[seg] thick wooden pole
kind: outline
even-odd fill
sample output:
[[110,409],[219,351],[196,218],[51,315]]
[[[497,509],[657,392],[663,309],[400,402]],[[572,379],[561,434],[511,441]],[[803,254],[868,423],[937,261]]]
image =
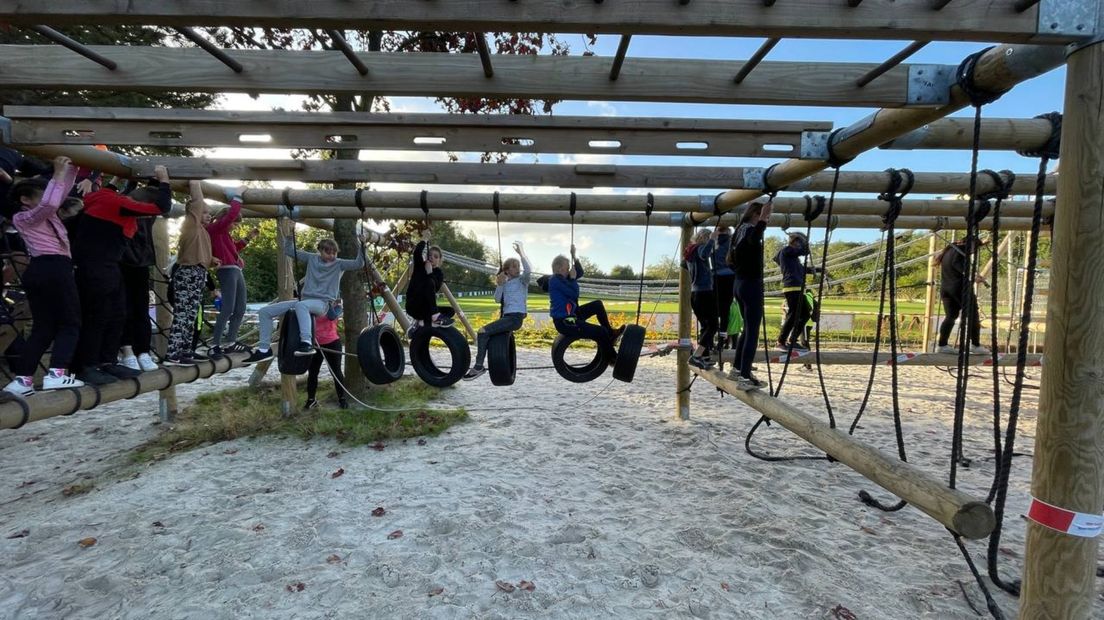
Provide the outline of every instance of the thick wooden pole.
[[[167,302],[157,304],[155,317],[158,328],[153,344],[157,356],[164,361],[167,354],[168,340],[167,336],[172,324],[172,310],[165,304],[171,304],[172,300],[168,299],[168,284],[165,280],[170,269],[171,255],[167,220],[163,218],[156,218],[153,228],[153,238],[158,272],[153,279],[155,299]],[[159,392],[159,418],[165,423],[173,421],[178,411],[176,391],[174,386],[170,384]]]
[[[1104,292],[1104,157],[1104,43],[1097,42],[1072,53],[1068,59],[1061,152],[1060,193],[1054,220],[1050,288],[1045,339],[1047,362],[1043,367],[1032,476],[1032,496],[1054,506],[1099,517],[1104,511],[1104,312],[1100,311]],[[1077,619],[1093,617],[1098,556],[1098,538],[1069,535],[1029,521],[1028,525],[1020,617]],[[1104,7],[1099,20],[1104,25]]]
[[446,284],[442,284],[440,292],[446,297],[455,312],[457,318],[463,326],[471,342],[476,342],[476,332],[470,323],[457,300]]
[[927,352],[931,350],[931,338],[933,329],[932,321],[936,298],[935,294],[936,288],[937,265],[934,260],[934,254],[937,250],[938,236],[933,232],[929,239],[929,256],[933,256],[929,261],[926,278],[925,295],[924,321],[922,335],[922,351]]
[[396,322],[400,325],[402,333],[406,333],[410,328],[410,320],[396,298],[391,289],[376,267],[371,261],[367,261],[365,268],[372,280],[381,285],[381,295],[385,302],[385,304],[392,313]]
[[[692,314],[690,304],[690,279],[689,272],[685,269],[679,269],[678,337],[676,394],[677,400],[677,414],[679,419],[686,420],[690,417],[690,395],[689,388],[691,379],[688,361],[690,356],[692,346],[691,342]],[[684,224],[681,229],[680,244],[680,256],[685,252],[685,248],[690,245],[694,227]]]
[[828,424],[760,390],[747,392],[736,387],[736,382],[725,377],[720,371],[715,369],[707,371],[694,368],[693,373],[731,394],[758,412],[776,422],[845,465],[932,517],[953,531],[967,538],[976,539],[987,537],[995,525],[994,514],[990,507],[958,490],[950,488],[915,466],[887,455],[874,448],[861,443],[840,429],[830,428]]
[[[279,297],[281,301],[295,299],[296,280],[294,259],[286,256],[280,251],[277,262],[277,273]],[[281,374],[281,406],[283,415],[290,416],[298,411],[296,376]],[[278,248],[282,248],[284,243],[293,243],[293,230],[295,223],[285,218],[281,218],[278,222],[277,237]]]

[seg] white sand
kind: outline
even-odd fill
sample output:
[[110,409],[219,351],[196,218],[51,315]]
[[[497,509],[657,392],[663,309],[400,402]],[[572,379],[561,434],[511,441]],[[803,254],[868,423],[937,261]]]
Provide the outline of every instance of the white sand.
[[[610,378],[577,387],[548,370],[523,372],[511,388],[492,388],[486,378],[445,391],[444,403],[472,407],[471,421],[427,442],[389,442],[384,450],[348,448],[328,440],[265,439],[236,441],[197,450],[140,469],[137,477],[118,475],[129,449],[156,433],[156,396],[148,395],[68,418],[56,418],[0,433],[3,470],[0,498],[0,618],[593,618],[597,617],[832,618],[839,604],[861,618],[974,618],[958,583],[984,613],[984,601],[951,538],[940,525],[913,508],[885,516],[854,499],[863,488],[888,502],[894,499],[842,465],[823,462],[765,463],[746,454],[742,440],[757,416],[733,398],[722,398],[703,380],[694,384],[691,422],[674,420],[674,357],[644,360],[633,385],[616,382],[585,406]],[[911,460],[945,480],[950,445],[954,379],[934,369],[902,369],[902,405]],[[975,465],[959,472],[960,488],[983,499],[992,474],[990,382],[974,379],[965,448]],[[1016,458],[1001,562],[1006,577],[1020,572],[1030,457]],[[886,368],[859,436],[894,454]],[[829,385],[840,419],[849,422],[857,407],[866,370],[829,366]],[[822,411],[814,373],[791,372],[783,398]],[[777,425],[757,433],[756,446],[774,452],[813,452]],[[1037,392],[1028,390],[1016,451],[1032,453]],[[182,403],[204,391],[245,381],[245,370],[180,389]],[[95,491],[64,498],[63,487],[93,477]],[[546,351],[521,351],[521,365],[547,364]],[[499,591],[495,581],[517,583],[531,581],[535,590]],[[999,592],[996,599],[1007,614],[1015,615],[1016,599]],[[968,543],[976,560],[984,566],[985,542]],[[88,536],[98,542],[85,550],[77,542]],[[26,528],[25,538],[5,538]]]

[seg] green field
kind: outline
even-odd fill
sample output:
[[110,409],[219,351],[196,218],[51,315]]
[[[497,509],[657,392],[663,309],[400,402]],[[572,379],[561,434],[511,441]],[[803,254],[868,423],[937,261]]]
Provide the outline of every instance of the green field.
[[[864,300],[827,298],[824,302],[822,311],[828,313],[876,314],[878,310],[878,300]],[[498,304],[490,297],[459,298],[460,305],[468,315],[492,314],[498,312]],[[659,313],[678,313],[677,304],[672,302],[662,302],[658,304],[645,301],[642,306],[642,314]],[[636,301],[605,301],[606,309],[614,313],[631,313],[635,315],[637,305]],[[913,314],[922,315],[924,310],[923,301],[902,301],[898,300],[898,314]],[[528,307],[529,312],[546,312],[548,308],[547,296],[530,293]],[[768,316],[780,316],[781,298],[767,298],[766,309]],[[580,303],[585,303],[591,299],[583,298]],[[888,300],[885,308],[888,314]]]

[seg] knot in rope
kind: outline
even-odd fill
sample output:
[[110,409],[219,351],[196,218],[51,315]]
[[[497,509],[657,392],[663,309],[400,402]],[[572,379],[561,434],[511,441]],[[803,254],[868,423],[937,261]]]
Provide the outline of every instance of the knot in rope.
[[1038,115],[1033,118],[1049,120],[1051,127],[1051,135],[1045,143],[1036,149],[1032,149],[1018,150],[1017,153],[1022,156],[1055,159],[1059,157],[1062,123],[1063,115],[1059,112],[1052,112]]
[[361,216],[361,220],[365,219],[365,207],[363,203],[362,196],[365,188],[358,187],[355,192],[354,197],[355,205],[359,209]]
[[772,172],[779,164],[771,164],[764,172],[763,177],[763,185],[764,193],[772,200],[776,197],[779,192],[785,188],[784,186],[778,187],[771,184],[769,180]]
[[500,195],[498,190],[493,193],[492,204],[492,209],[496,219],[500,216]]
[[915,177],[911,170],[890,168],[886,170],[890,177],[888,187],[883,193],[879,194],[878,199],[888,202],[888,207],[882,218],[883,223],[888,227],[892,227],[899,216],[903,207],[903,199],[911,190],[914,184]]
[[972,106],[979,107],[995,101],[1005,94],[1010,89],[1004,89],[997,91],[982,90],[975,82],[975,70],[978,60],[985,54],[994,48],[991,46],[968,56],[961,62],[956,71],[956,84],[968,98]]
[[[811,222],[813,221],[822,214],[826,206],[826,198],[821,195],[816,195],[813,197],[805,196],[806,205],[803,217],[806,222]],[[814,209],[813,205],[814,200],[816,205]]]
[[422,210],[428,225],[429,219],[428,196],[428,190],[422,190],[420,194],[420,208]]

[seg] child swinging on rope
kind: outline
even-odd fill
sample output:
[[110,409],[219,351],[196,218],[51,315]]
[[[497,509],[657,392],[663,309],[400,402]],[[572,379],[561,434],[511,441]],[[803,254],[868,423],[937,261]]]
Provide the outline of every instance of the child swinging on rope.
[[293,353],[297,356],[309,356],[314,354],[312,343],[312,317],[325,315],[339,295],[340,280],[344,271],[363,269],[365,262],[364,245],[365,238],[362,232],[358,237],[359,241],[356,259],[338,259],[339,246],[333,239],[322,239],[316,246],[318,253],[297,250],[291,242],[283,237],[279,238],[284,254],[306,264],[306,274],[300,299],[277,302],[264,307],[258,312],[259,340],[256,347],[244,363],[249,364],[272,358],[271,343],[274,319],[293,309],[298,321],[300,342]]
[[[571,260],[561,254],[552,260],[552,274],[547,281],[547,289],[550,300],[550,308],[549,315],[558,333],[568,336],[574,336],[595,341],[611,364],[615,361],[616,355],[614,344],[624,330],[624,326],[616,329],[612,327],[602,300],[596,300],[580,305],[578,280],[584,276],[583,268],[576,256],[576,249],[573,243],[570,248]],[[599,326],[585,321],[593,316],[598,320]]]
[[436,302],[438,293],[444,281],[444,275],[440,266],[442,262],[442,249],[437,246],[429,246],[430,230],[426,229],[422,234],[422,238],[415,248],[412,256],[411,275],[406,297],[405,309],[412,319],[408,337],[412,337],[418,328],[430,325],[445,327],[453,325],[454,310],[449,306],[438,306]]
[[474,365],[464,376],[464,380],[473,380],[486,372],[483,363],[485,359],[490,338],[495,335],[513,332],[519,330],[527,313],[527,296],[531,273],[530,263],[520,241],[512,243],[520,258],[510,258],[503,262],[501,270],[496,276],[495,300],[502,305],[502,314],[500,318],[484,326],[477,334],[477,353]]

